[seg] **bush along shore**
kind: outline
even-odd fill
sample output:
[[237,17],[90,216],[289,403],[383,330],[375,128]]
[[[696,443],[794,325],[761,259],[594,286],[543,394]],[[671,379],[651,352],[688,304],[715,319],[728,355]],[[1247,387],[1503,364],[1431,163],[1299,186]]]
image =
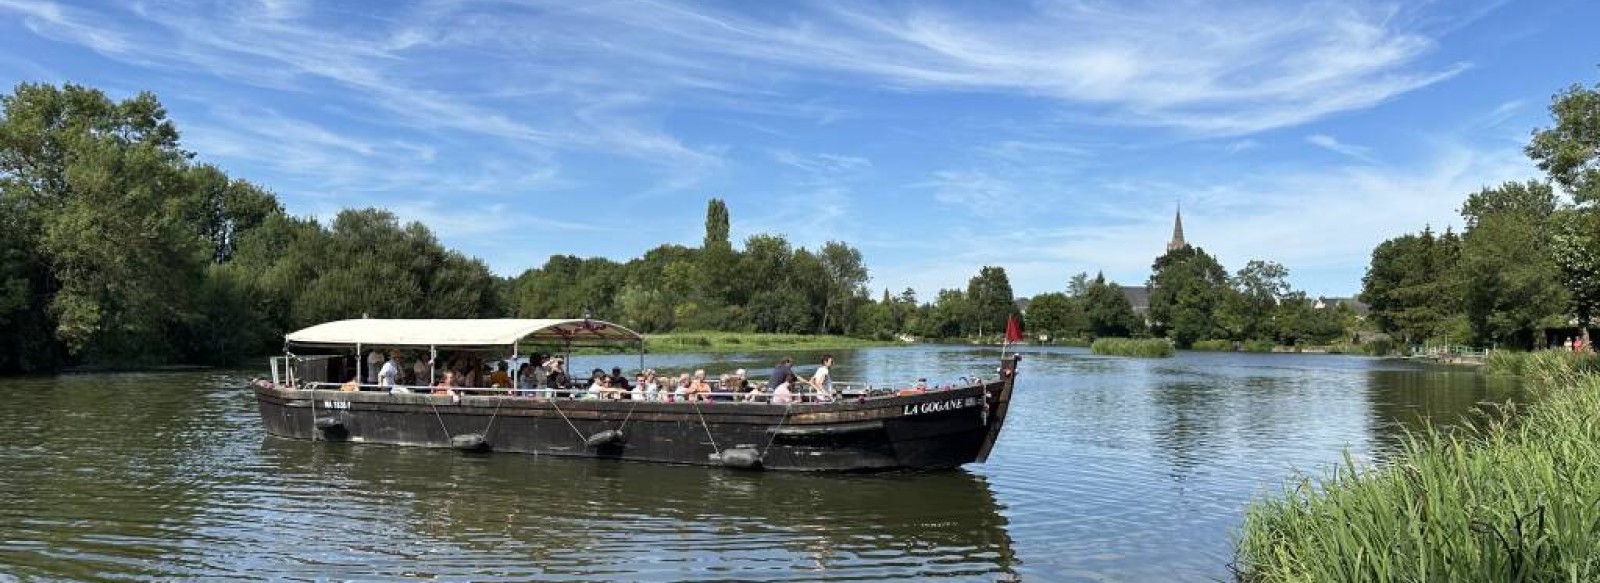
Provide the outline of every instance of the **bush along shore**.
[[1174,357],[1176,350],[1172,343],[1165,339],[1156,338],[1142,339],[1118,338],[1099,338],[1094,341],[1090,347],[1092,354],[1118,356],[1150,358],[1159,358]]
[[1330,477],[1298,479],[1281,497],[1257,502],[1248,509],[1237,547],[1236,568],[1241,582],[1423,581],[1492,582],[1600,581],[1600,398],[1600,373],[1595,372],[1595,356],[1548,351],[1513,355],[1536,401],[1521,410],[1505,409],[1484,425],[1447,431],[1434,429],[1410,437],[1397,457],[1380,469],[1363,468],[1348,458]]

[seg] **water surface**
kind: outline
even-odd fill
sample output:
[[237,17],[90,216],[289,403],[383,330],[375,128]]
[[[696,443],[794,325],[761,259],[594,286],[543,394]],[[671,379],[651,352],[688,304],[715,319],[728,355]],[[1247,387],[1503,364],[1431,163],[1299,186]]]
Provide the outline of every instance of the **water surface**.
[[[77,375],[0,380],[0,580],[330,579],[537,580],[559,581],[676,580],[1208,581],[1228,578],[1232,536],[1248,500],[1274,492],[1295,471],[1319,471],[1348,453],[1361,460],[1378,460],[1424,419],[1455,420],[1480,403],[1517,399],[1515,387],[1463,370],[1357,357],[1186,353],[1165,361],[1096,357],[1075,349],[1027,349],[1007,427],[989,463],[947,473],[817,476],[508,455],[468,456],[446,451],[266,438],[244,382],[260,371]],[[919,347],[837,351],[836,377],[908,384],[921,375],[938,384],[993,370],[999,355],[993,348]],[[764,374],[777,355],[650,355],[647,364],[666,371],[703,367],[714,374],[742,367]],[[575,357],[573,370],[639,364],[636,356]],[[802,363],[815,361],[817,353],[796,353]]]

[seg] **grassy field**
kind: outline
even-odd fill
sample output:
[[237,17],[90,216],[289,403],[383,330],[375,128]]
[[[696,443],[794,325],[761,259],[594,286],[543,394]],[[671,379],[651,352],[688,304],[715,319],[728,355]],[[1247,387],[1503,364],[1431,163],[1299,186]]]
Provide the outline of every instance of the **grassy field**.
[[1518,355],[1499,366],[1516,368],[1527,380],[1537,402],[1518,411],[1495,411],[1481,429],[1431,430],[1411,437],[1400,455],[1382,468],[1367,468],[1348,459],[1330,476],[1296,480],[1281,496],[1251,505],[1238,540],[1236,567],[1242,582],[1420,581],[1509,582],[1600,580],[1600,374],[1595,373],[1594,357],[1542,351]]
[[1164,339],[1101,338],[1094,341],[1090,348],[1092,353],[1102,355],[1153,358],[1173,357],[1176,352],[1172,344]]
[[646,348],[651,353],[716,352],[807,350],[822,350],[901,345],[897,342],[884,342],[839,336],[718,332],[685,332],[679,333],[646,335]]

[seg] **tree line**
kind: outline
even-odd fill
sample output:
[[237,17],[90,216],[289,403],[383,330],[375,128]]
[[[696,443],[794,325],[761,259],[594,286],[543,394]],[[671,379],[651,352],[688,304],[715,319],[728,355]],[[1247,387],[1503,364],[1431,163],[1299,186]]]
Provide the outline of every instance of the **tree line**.
[[543,265],[510,278],[498,277],[481,261],[444,247],[426,227],[379,209],[345,209],[326,222],[288,215],[272,192],[201,162],[181,146],[179,132],[154,94],[145,93],[120,101],[81,85],[22,84],[0,99],[0,373],[51,370],[70,365],[226,364],[279,350],[284,332],[320,322],[355,317],[467,318],[472,317],[592,317],[618,321],[644,332],[695,330],[837,334],[886,339],[903,334],[946,337],[997,331],[1015,308],[1003,268],[986,267],[965,291],[945,290],[934,303],[919,303],[912,289],[874,302],[867,292],[868,273],[859,250],[841,242],[827,242],[815,250],[794,246],[781,235],[756,234],[736,248],[730,240],[728,207],[719,199],[709,200],[704,241],[699,247],[661,245],[628,262],[554,254]]
[[145,93],[119,102],[84,86],[23,84],[0,99],[0,372],[48,370],[71,364],[225,363],[278,349],[285,329],[309,323],[370,313],[395,316],[468,317],[503,314],[498,280],[481,261],[444,249],[421,224],[402,225],[390,212],[370,210],[345,210],[327,224],[286,215],[276,197],[264,189],[194,160],[194,153],[181,149],[178,131],[155,96]]
[[1390,239],[1375,247],[1363,284],[1362,299],[1371,305],[1371,320],[1378,328],[1407,343],[1438,342],[1524,348],[1536,348],[1588,329],[1600,308],[1600,86],[1588,88],[1576,84],[1553,97],[1551,108],[1553,126],[1535,130],[1525,152],[1547,176],[1485,188],[1467,196],[1460,209],[1464,230],[1436,233],[1430,228]]
[[1357,317],[1348,304],[1338,303],[1318,308],[1315,300],[1289,286],[1287,268],[1272,261],[1254,260],[1232,275],[1217,260],[1199,247],[1186,246],[1169,251],[1155,260],[1147,283],[1148,309],[1142,316],[1136,314],[1121,287],[1106,281],[1102,274],[1091,279],[1085,272],[1072,277],[1065,292],[1042,293],[1030,300],[1027,320],[1031,332],[1057,338],[1150,337],[1169,338],[1178,348],[1190,348],[1203,340],[1228,344],[1251,342],[1279,345],[1324,344],[1338,340],[1357,324]]
[[[849,335],[864,338],[998,338],[1009,316],[1022,316],[1003,266],[984,266],[963,289],[943,289],[924,302],[910,289],[873,299],[861,251],[836,240],[808,250],[774,234],[755,234],[733,245],[728,207],[718,199],[708,201],[704,239],[698,247],[664,244],[627,261],[554,254],[541,266],[508,278],[494,275],[482,261],[444,247],[426,227],[379,209],[348,209],[327,221],[290,216],[270,191],[193,159],[157,98],[147,92],[119,102],[88,86],[24,84],[0,98],[0,372],[50,370],[73,364],[229,363],[278,350],[283,332],[319,322],[350,317],[592,317],[617,321],[643,332],[698,330]],[[1574,86],[1554,100],[1555,127],[1537,132],[1527,150],[1551,181],[1512,183],[1474,193],[1461,208],[1467,226],[1462,233],[1424,231],[1387,241],[1375,250],[1360,297],[1372,306],[1371,324],[1404,340],[1443,338],[1534,345],[1539,329],[1570,320],[1588,324],[1600,303],[1596,237],[1600,237],[1599,90]],[[1138,315],[1118,284],[1081,272],[1061,290],[1031,297],[1023,321],[1030,336],[1056,339],[1157,336],[1186,348],[1204,340],[1326,344],[1349,332],[1357,320],[1344,304],[1325,310],[1287,284],[1287,268],[1257,259],[1232,274],[1200,247],[1182,247],[1155,259],[1148,283],[1149,311]],[[1573,195],[1570,204],[1556,195],[1551,182]]]

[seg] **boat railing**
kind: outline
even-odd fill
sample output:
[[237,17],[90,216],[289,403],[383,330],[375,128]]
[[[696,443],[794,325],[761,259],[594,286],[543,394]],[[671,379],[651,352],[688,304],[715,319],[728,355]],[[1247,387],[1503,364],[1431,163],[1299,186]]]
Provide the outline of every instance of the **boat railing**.
[[[450,392],[468,396],[492,396],[571,401],[594,400],[637,400],[649,402],[694,402],[687,395],[665,390],[650,392],[640,390],[618,391],[596,394],[585,388],[555,389],[511,389],[496,387],[451,387]],[[834,395],[822,396],[810,391],[794,393],[792,403],[797,405],[823,404],[845,400],[896,396],[906,389],[865,383],[836,382]],[[444,395],[431,386],[395,385],[396,386],[358,383],[308,382],[299,387],[304,390],[352,392],[391,392],[401,388],[405,394]],[[770,391],[752,392],[713,391],[691,394],[699,396],[698,402],[737,403],[769,403],[774,395]],[[931,392],[956,388],[955,384],[942,387],[926,389]]]

